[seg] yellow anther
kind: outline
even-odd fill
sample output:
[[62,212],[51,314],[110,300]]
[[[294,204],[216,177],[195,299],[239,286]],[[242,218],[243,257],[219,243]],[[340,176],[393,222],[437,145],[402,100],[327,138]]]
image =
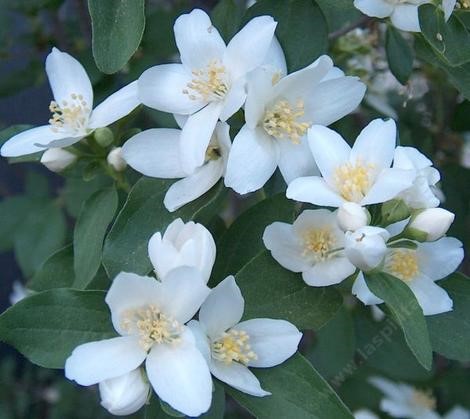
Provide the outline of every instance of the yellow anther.
[[304,114],[304,103],[300,99],[294,107],[286,100],[280,100],[266,111],[263,120],[263,127],[268,134],[279,139],[289,139],[295,144],[299,144],[301,139],[306,133],[311,124],[307,122],[300,122],[299,120]]
[[435,410],[436,406],[436,399],[432,396],[432,392],[430,391],[423,391],[415,389],[413,392],[412,398],[414,403],[424,408],[431,410]]
[[355,164],[347,163],[337,168],[334,174],[334,181],[342,197],[347,200],[353,202],[360,202],[369,190],[371,186],[371,172],[374,166],[370,165],[363,165],[358,162]]
[[60,129],[65,129],[73,133],[78,133],[86,128],[91,110],[88,106],[82,95],[78,95],[74,93],[70,94],[71,101],[62,100],[61,105],[54,101],[50,101],[49,109],[52,114],[52,116],[49,122],[52,126],[52,130],[56,132]]
[[201,99],[205,101],[211,101],[220,100],[224,98],[229,89],[226,74],[226,70],[223,64],[216,60],[213,60],[208,64],[206,68],[191,71],[194,77],[187,85],[187,88],[183,89],[183,93],[187,95],[190,99],[195,100]]
[[391,255],[387,257],[385,270],[400,279],[404,281],[410,281],[414,279],[419,272],[418,262],[417,258],[416,251],[411,249],[398,249],[392,251]]
[[234,362],[237,362],[246,365],[252,360],[257,360],[257,355],[252,350],[249,343],[249,336],[245,331],[232,329],[223,334],[221,338],[216,341],[212,344],[212,355],[214,358],[227,364]]
[[336,238],[329,228],[325,228],[323,229],[312,229],[306,232],[303,236],[304,249],[303,254],[304,256],[308,255],[312,256],[316,262],[322,261],[328,258],[328,256],[333,249],[336,243]]

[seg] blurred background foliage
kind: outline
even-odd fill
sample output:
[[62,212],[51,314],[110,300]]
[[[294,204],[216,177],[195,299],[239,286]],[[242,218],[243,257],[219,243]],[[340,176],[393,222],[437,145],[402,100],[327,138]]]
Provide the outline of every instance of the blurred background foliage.
[[[469,249],[470,155],[470,102],[452,85],[444,67],[436,64],[418,38],[414,46],[418,60],[413,61],[414,70],[406,85],[401,85],[391,73],[384,46],[387,42],[385,25],[364,17],[352,6],[352,0],[319,0],[315,3],[323,17],[321,23],[311,20],[302,28],[293,20],[280,27],[278,35],[296,30],[301,31],[306,49],[310,48],[309,37],[315,37],[319,24],[326,24],[329,35],[328,52],[346,73],[360,76],[368,85],[368,93],[360,110],[342,119],[332,127],[352,141],[369,120],[386,115],[399,120],[400,144],[416,146],[431,159],[442,175],[443,206],[457,215],[450,234],[464,241],[467,253]],[[92,56],[91,41],[91,25],[87,2],[83,0],[0,0],[0,144],[16,132],[49,120],[48,107],[51,97],[44,70],[44,59],[53,46],[70,53],[84,65],[93,83],[96,103],[121,86],[136,79],[147,68],[156,64],[178,60],[172,29],[175,17],[197,6],[212,12],[212,19],[227,41],[241,24],[256,13],[256,8],[246,9],[245,0],[201,1],[179,0],[146,0],[146,24],[141,43],[129,62],[117,73],[108,76],[98,70]],[[1,276],[0,311],[6,309],[21,291],[19,284],[25,284],[33,278],[45,260],[72,240],[72,227],[83,203],[91,194],[113,181],[98,167],[91,165],[68,171],[61,177],[30,161],[38,156],[8,163],[6,159],[0,160],[0,250]],[[384,331],[384,325],[373,319],[368,308],[346,304],[336,317],[315,334],[306,334],[304,351],[311,362],[333,385],[352,410],[363,407],[377,410],[381,393],[366,384],[365,379],[371,374],[379,374],[434,389],[442,412],[457,404],[470,408],[470,373],[460,363],[439,357],[431,374],[418,365],[397,329],[371,355],[363,356],[367,342]],[[26,362],[3,344],[0,350],[0,419],[59,419],[104,418],[110,416],[100,407],[96,388],[78,388],[62,377],[62,371],[43,370]],[[121,143],[132,134],[129,128],[176,127],[172,116],[142,107],[119,126]],[[226,418],[250,417],[228,399]],[[286,187],[276,175],[265,188],[268,195]],[[159,418],[170,417],[158,406],[153,406],[144,413],[145,417]],[[240,211],[258,198],[252,196],[242,202],[231,200]],[[291,68],[297,65],[291,49],[283,45]],[[470,29],[470,21],[464,13],[461,18]],[[288,1],[301,7],[303,0]],[[340,341],[340,345],[334,348],[328,343]],[[106,280],[97,276],[96,284]]]

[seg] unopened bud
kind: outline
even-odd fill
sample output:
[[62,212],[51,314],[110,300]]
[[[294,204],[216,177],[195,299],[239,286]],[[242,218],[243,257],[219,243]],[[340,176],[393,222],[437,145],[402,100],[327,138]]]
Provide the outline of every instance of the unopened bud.
[[382,225],[389,225],[399,221],[402,221],[410,216],[410,210],[404,201],[400,199],[393,199],[382,204],[381,211]]
[[345,202],[339,208],[337,214],[337,218],[339,227],[344,231],[354,231],[358,229],[367,225],[370,221],[370,215],[366,209],[358,204],[353,202]]
[[56,172],[60,172],[75,162],[77,158],[77,156],[70,152],[61,148],[50,148],[45,151],[39,161],[51,171]]
[[97,143],[102,147],[106,147],[112,144],[114,140],[114,135],[111,129],[107,127],[102,127],[104,128],[97,128],[94,132],[94,137]]
[[123,159],[122,154],[122,149],[121,147],[117,147],[110,151],[110,152],[107,157],[107,162],[117,171],[124,171],[127,166],[127,162]]
[[429,208],[417,214],[412,220],[405,230],[405,235],[419,241],[434,241],[444,236],[447,232],[455,218],[455,215],[451,212],[441,208]]

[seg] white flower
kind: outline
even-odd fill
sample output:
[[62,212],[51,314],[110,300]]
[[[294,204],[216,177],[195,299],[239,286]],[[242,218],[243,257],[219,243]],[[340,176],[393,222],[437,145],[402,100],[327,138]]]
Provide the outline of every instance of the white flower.
[[116,171],[121,172],[119,171],[124,171],[127,165],[126,161],[123,159],[122,152],[122,148],[120,147],[114,147],[109,153],[107,157],[107,161],[109,165],[111,165]]
[[271,16],[261,16],[253,19],[233,37],[227,46],[205,12],[196,8],[191,13],[181,15],[176,21],[174,26],[175,38],[180,54],[182,64],[166,64],[153,67],[144,72],[139,80],[139,95],[145,105],[163,111],[177,114],[190,115],[182,131],[181,148],[181,157],[184,169],[188,174],[204,163],[206,151],[217,121],[225,121],[243,106],[246,97],[245,86],[245,75],[263,63],[273,39],[276,23]]
[[344,202],[339,208],[337,214],[338,224],[342,230],[347,231],[354,231],[369,224],[371,218],[369,212],[363,207],[353,202]]
[[437,207],[440,201],[436,195],[438,192],[436,185],[440,179],[440,175],[438,170],[432,167],[432,162],[415,148],[398,146],[395,151],[393,167],[398,169],[415,171],[416,177],[411,187],[401,192],[398,196],[411,208],[416,209]]
[[250,76],[248,82],[248,92],[245,107],[245,117],[246,123],[235,137],[229,157],[225,179],[225,184],[242,194],[254,191],[262,187],[278,167],[287,183],[298,177],[317,173],[306,139],[307,130],[313,124],[329,125],[351,112],[357,107],[364,95],[366,87],[355,77],[345,77],[343,72],[334,66],[332,60],[327,56],[322,56],[309,66],[279,79],[279,72],[273,73],[273,69],[266,66],[255,70]]
[[453,408],[447,413],[443,416],[443,419],[468,419],[470,416],[470,410],[465,409],[460,406],[456,406]]
[[338,133],[325,127],[316,125],[310,128],[308,138],[309,144],[317,165],[323,177],[314,176],[298,178],[289,184],[286,194],[288,198],[317,205],[339,207],[345,202],[355,202],[362,206],[384,202],[394,198],[402,191],[411,186],[415,176],[413,171],[390,168],[394,154],[396,139],[396,126],[393,120],[384,121],[377,118],[367,125],[357,138],[352,149]]
[[404,31],[417,32],[421,32],[418,14],[418,6],[425,3],[430,3],[430,0],[354,0],[354,6],[367,16],[382,18],[390,17],[392,24],[397,28]]
[[447,232],[454,220],[455,215],[451,212],[441,208],[430,208],[418,213],[411,221],[408,227],[411,231],[416,230],[420,233],[425,233],[425,241],[434,241],[444,236]]
[[99,383],[99,388],[101,401],[101,405],[114,415],[121,416],[130,415],[138,411],[147,401],[150,391],[150,386],[148,380],[144,379],[143,372],[139,367],[121,376],[106,380]]
[[77,156],[69,151],[59,148],[50,148],[43,153],[41,157],[40,162],[51,171],[56,172],[60,172],[72,164],[77,160]]
[[442,0],[442,8],[444,12],[444,17],[446,21],[450,18],[451,14],[452,14],[456,4],[457,0]]
[[[435,281],[445,278],[457,269],[463,259],[464,254],[461,242],[455,238],[445,237],[433,242],[417,243],[417,249],[393,248],[389,249],[385,258],[383,271],[388,273],[405,282],[414,294],[425,315],[434,315],[452,310],[453,302],[445,290],[435,283]],[[361,272],[355,281],[352,292],[366,305],[379,304],[383,301],[370,292]]]
[[326,286],[336,284],[353,274],[356,269],[344,254],[343,249],[345,242],[344,234],[337,225],[336,214],[325,209],[307,210],[302,212],[292,225],[281,222],[276,222],[266,227],[263,237],[264,244],[271,252],[274,259],[285,268],[294,272],[301,272],[303,280],[310,286]]
[[216,246],[213,238],[210,232],[201,224],[192,221],[184,223],[179,217],[169,225],[163,235],[159,232],[155,233],[150,239],[148,245],[148,253],[158,278],[164,278],[172,270],[178,267],[187,266],[197,268],[206,284],[209,280],[216,255]]
[[392,417],[416,419],[439,419],[440,415],[435,412],[436,405],[436,401],[430,392],[419,390],[413,387],[403,383],[395,383],[386,379],[378,377],[371,377],[369,382],[383,392],[385,396],[380,403],[380,408]]
[[262,389],[258,380],[248,367],[266,368],[275,366],[282,363],[293,355],[296,351],[302,335],[296,327],[287,321],[270,319],[253,319],[240,322],[244,311],[244,300],[233,276],[229,276],[212,290],[209,296],[201,307],[199,314],[199,322],[193,320],[188,324],[196,338],[199,348],[206,358],[211,372],[215,377],[240,391],[255,396],[265,396],[271,394]]
[[379,417],[377,415],[370,411],[366,409],[360,409],[352,413],[355,419],[379,419]]
[[188,175],[183,169],[180,152],[181,130],[175,129],[152,129],[141,132],[127,141],[123,147],[123,156],[130,166],[147,176],[162,178],[183,178],[172,185],[167,192],[164,199],[165,207],[172,212],[201,196],[212,188],[224,175],[231,144],[228,124],[219,122],[216,127],[206,151],[204,163]]
[[386,241],[390,238],[388,231],[382,228],[373,226],[365,226],[353,232],[349,231],[345,233],[345,253],[351,263],[352,263],[362,271],[367,272],[377,267],[383,262],[387,249]]
[[137,94],[137,82],[130,83],[109,97],[92,110],[93,102],[93,92],[90,80],[84,68],[78,61],[68,54],[53,48],[46,60],[46,71],[54,98],[49,107],[52,114],[49,124],[27,130],[16,135],[6,142],[1,149],[1,155],[8,157],[16,157],[42,151],[46,148],[61,147],[72,145],[91,133],[96,128],[105,127],[127,115],[140,104]]
[[185,325],[194,315],[210,292],[196,268],[182,267],[173,270],[160,282],[153,278],[122,272],[114,280],[106,296],[105,300],[110,309],[114,328],[120,336],[114,338],[82,344],[75,349],[65,363],[65,376],[81,385],[88,386],[121,376],[134,370],[145,362],[145,369],[151,385],[160,399],[168,403],[175,409],[189,416],[197,416],[208,410],[211,404],[212,390],[211,376],[204,358],[196,347],[193,335]]

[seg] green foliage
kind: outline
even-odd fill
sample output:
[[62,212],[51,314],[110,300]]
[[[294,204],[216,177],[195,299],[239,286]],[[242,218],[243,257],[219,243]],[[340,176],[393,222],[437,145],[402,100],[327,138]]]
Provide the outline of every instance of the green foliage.
[[387,27],[386,38],[386,49],[388,62],[390,69],[393,74],[401,84],[406,84],[411,74],[413,67],[413,52],[410,46],[397,29],[390,25]]
[[238,30],[241,24],[244,12],[244,8],[235,0],[222,0],[213,8],[211,15],[211,20],[214,25],[219,31],[224,40],[228,42]]

